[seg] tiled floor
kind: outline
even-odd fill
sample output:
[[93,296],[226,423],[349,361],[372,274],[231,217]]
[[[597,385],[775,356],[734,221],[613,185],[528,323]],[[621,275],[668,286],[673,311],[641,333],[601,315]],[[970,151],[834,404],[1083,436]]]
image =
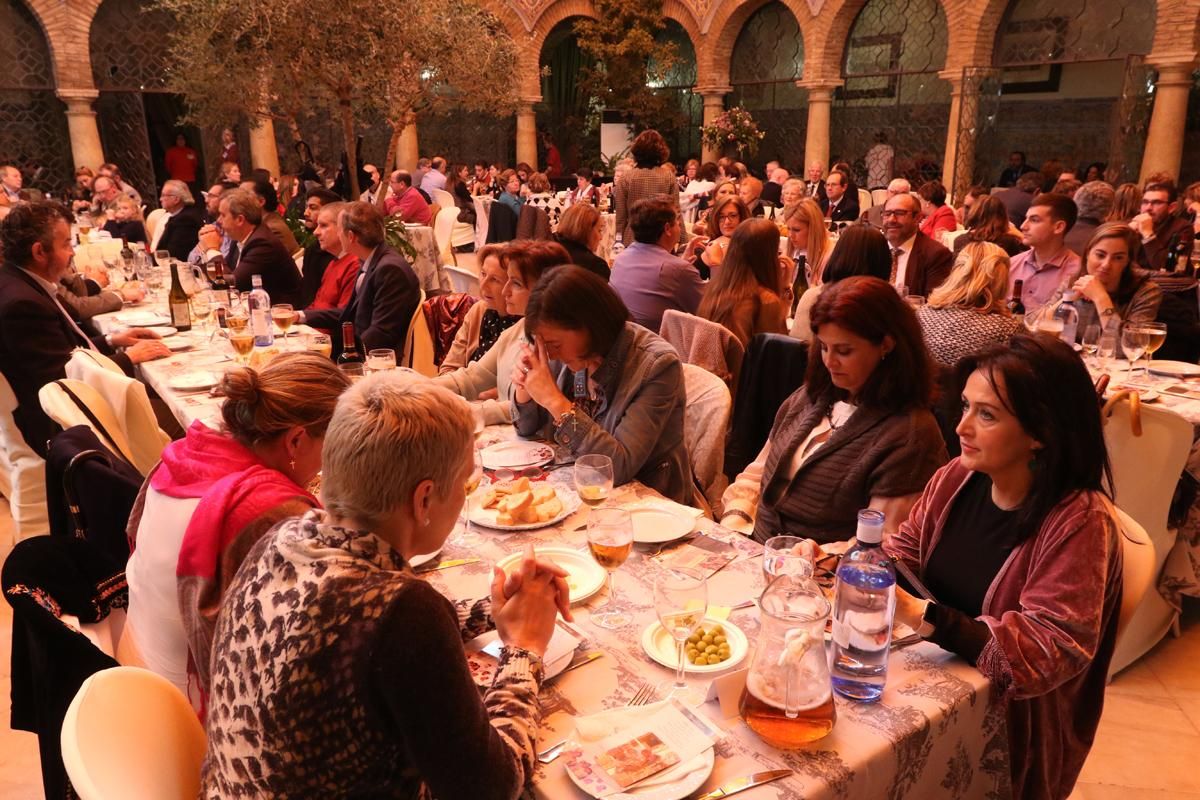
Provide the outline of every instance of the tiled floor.
[[[1117,677],[1107,691],[1103,719],[1094,747],[1071,800],[1136,800],[1141,797],[1162,800],[1200,800],[1200,771],[1194,768],[1200,753],[1200,603],[1192,602],[1186,607],[1180,639],[1167,639],[1140,662]],[[32,734],[8,729],[11,637],[11,610],[6,602],[0,600],[0,716],[5,724],[0,732],[0,798],[7,800],[35,800],[42,797],[37,742]],[[7,504],[0,498],[0,563],[7,556],[12,542],[11,521]]]

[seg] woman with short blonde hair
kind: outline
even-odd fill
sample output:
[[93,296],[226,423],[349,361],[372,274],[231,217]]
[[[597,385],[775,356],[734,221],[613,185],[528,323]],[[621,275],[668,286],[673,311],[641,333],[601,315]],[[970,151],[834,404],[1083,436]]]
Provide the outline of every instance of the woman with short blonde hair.
[[[279,523],[250,554],[232,581],[216,625],[212,666],[212,701],[207,715],[208,751],[201,769],[203,797],[518,797],[533,775],[540,711],[537,698],[544,674],[543,657],[559,611],[571,620],[565,573],[528,555],[521,560],[517,581],[497,569],[490,578],[490,598],[454,604],[412,571],[415,559],[440,550],[456,524],[473,470],[473,418],[465,402],[424,381],[390,371],[369,376],[348,390],[336,406],[325,443],[322,497],[328,506]],[[466,660],[463,642],[494,628],[502,644],[495,679],[481,697]]]
[[952,367],[964,358],[973,355],[994,344],[1006,342],[1021,329],[1022,323],[1011,315],[1006,305],[1006,293],[1009,269],[1008,255],[998,246],[988,242],[971,242],[961,250],[949,276],[929,297],[927,303],[919,308],[917,314],[927,346],[935,362],[945,367]]
[[596,253],[604,234],[604,220],[593,204],[584,202],[574,204],[563,212],[553,238],[565,248],[570,256],[571,262],[589,270],[608,281],[610,274],[610,268],[606,261]]

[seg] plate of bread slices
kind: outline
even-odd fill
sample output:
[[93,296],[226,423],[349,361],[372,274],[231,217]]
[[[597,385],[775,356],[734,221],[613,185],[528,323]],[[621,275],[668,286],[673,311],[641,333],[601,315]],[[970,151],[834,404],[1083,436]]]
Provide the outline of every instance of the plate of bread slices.
[[535,483],[523,477],[512,481],[500,481],[480,489],[471,499],[470,518],[472,523],[497,530],[512,531],[530,530],[550,526],[564,519],[580,507],[581,501],[576,493],[567,488],[542,482]]

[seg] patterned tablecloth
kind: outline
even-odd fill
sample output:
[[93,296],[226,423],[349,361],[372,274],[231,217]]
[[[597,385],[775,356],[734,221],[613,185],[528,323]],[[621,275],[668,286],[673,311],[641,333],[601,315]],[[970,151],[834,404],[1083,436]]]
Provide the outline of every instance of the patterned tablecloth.
[[[974,667],[930,644],[924,643],[893,652],[885,697],[874,705],[837,700],[837,722],[830,736],[799,751],[781,751],[763,743],[738,717],[723,720],[716,702],[705,703],[701,710],[722,729],[714,772],[703,787],[706,792],[733,778],[766,769],[791,768],[795,775],[745,793],[747,800],[758,798],[999,798],[1009,796],[1007,740],[1002,709],[990,705],[990,684]],[[642,631],[655,620],[652,585],[660,564],[639,546],[616,574],[616,601],[634,616],[630,627],[612,632],[590,624],[587,604],[575,606],[576,626],[588,636],[581,648],[602,650],[606,655],[547,684],[541,695],[544,714],[541,747],[560,741],[572,730],[572,717],[626,705],[642,683],[672,680],[674,672],[650,660],[640,645]],[[501,533],[482,530],[484,545],[470,550],[454,544],[458,529],[442,552],[442,558],[481,557],[480,563],[429,573],[430,582],[452,598],[480,597],[486,592],[492,563],[531,544],[575,547],[586,552],[586,506],[557,525],[532,532]],[[760,544],[702,518],[697,529],[727,543],[738,558],[710,579],[710,605],[733,606],[762,592]],[[533,793],[538,798],[584,798],[565,775],[563,759],[538,767]],[[617,488],[610,501],[625,507],[672,504],[639,483]],[[749,667],[759,627],[757,608],[734,611],[728,620],[746,632],[752,651],[737,667]],[[512,437],[511,429],[489,428],[482,435],[483,444]],[[572,475],[570,467],[549,473],[549,481],[569,485]],[[698,686],[707,687],[709,678],[690,678]],[[588,603],[604,598],[603,590]]]
[[[991,704],[990,684],[974,667],[926,642],[892,653],[887,688],[881,702],[866,705],[837,699],[837,722],[830,736],[799,751],[781,751],[763,743],[738,717],[722,719],[717,703],[705,703],[701,709],[721,730],[715,768],[703,787],[706,792],[736,777],[765,769],[790,768],[795,775],[745,793],[743,797],[795,800],[825,798],[1003,798],[1009,796],[1008,752],[1003,710]],[[581,648],[602,650],[605,656],[546,684],[541,695],[544,713],[541,746],[561,740],[572,730],[572,717],[625,705],[643,682],[657,683],[671,679],[674,672],[653,662],[640,646],[641,632],[655,620],[652,586],[659,563],[639,547],[616,575],[617,602],[634,616],[632,626],[612,632],[590,624],[588,604],[576,606],[576,627],[587,635]],[[584,526],[589,512],[585,506],[556,525],[520,534],[482,530],[483,545],[469,549],[455,543],[462,521],[442,552],[442,558],[479,557],[481,562],[428,574],[431,583],[450,597],[472,598],[486,595],[492,563],[529,544],[568,546],[587,552]],[[196,333],[197,348],[140,366],[141,378],[162,397],[185,429],[195,419],[216,422],[221,401],[205,392],[183,393],[170,389],[170,378],[196,370],[222,371],[234,367],[224,343],[208,344],[206,336]],[[696,529],[725,543],[738,558],[710,578],[710,606],[733,606],[762,592],[761,545],[701,517]],[[532,794],[540,799],[586,797],[569,782],[561,760],[538,767]],[[627,508],[648,505],[674,505],[643,485],[635,483],[616,489],[610,501]],[[737,668],[750,666],[759,625],[756,608],[733,611],[728,621],[745,631],[752,650]],[[102,332],[122,327],[130,314],[144,315],[145,307],[95,318]],[[495,426],[482,432],[480,446],[515,437],[511,427]],[[549,481],[570,486],[572,472],[569,467],[549,472]],[[706,688],[709,678],[688,678]]]
[[[1158,591],[1175,609],[1180,609],[1182,596],[1200,597],[1200,495],[1190,508],[1178,530],[1178,536],[1159,577]],[[1185,471],[1194,479],[1200,482],[1200,401],[1162,393],[1163,388],[1184,383],[1200,391],[1200,381],[1181,381],[1177,378],[1147,374],[1135,373],[1134,383],[1161,392],[1153,404],[1179,414],[1193,426],[1193,444]],[[1127,378],[1128,360],[1117,359],[1107,371],[1111,377],[1110,387],[1122,384]],[[1094,378],[1104,372],[1092,362],[1089,366]]]

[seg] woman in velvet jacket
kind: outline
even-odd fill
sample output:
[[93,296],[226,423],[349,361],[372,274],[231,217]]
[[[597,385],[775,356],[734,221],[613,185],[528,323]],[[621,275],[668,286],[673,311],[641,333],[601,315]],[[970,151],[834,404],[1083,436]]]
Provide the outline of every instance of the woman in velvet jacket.
[[1112,506],[1104,491],[1109,470],[1098,405],[1087,370],[1076,354],[1056,337],[1022,334],[961,361],[958,371],[964,413],[958,428],[963,454],[935,473],[905,523],[884,543],[887,551],[917,574],[936,600],[926,602],[898,588],[896,618],[914,627],[924,637],[971,662],[992,681],[995,698],[1005,703],[1014,797],[1024,800],[1065,800],[1071,792],[1092,743],[1101,714],[1107,671],[1114,647],[1121,592],[1122,553]]

